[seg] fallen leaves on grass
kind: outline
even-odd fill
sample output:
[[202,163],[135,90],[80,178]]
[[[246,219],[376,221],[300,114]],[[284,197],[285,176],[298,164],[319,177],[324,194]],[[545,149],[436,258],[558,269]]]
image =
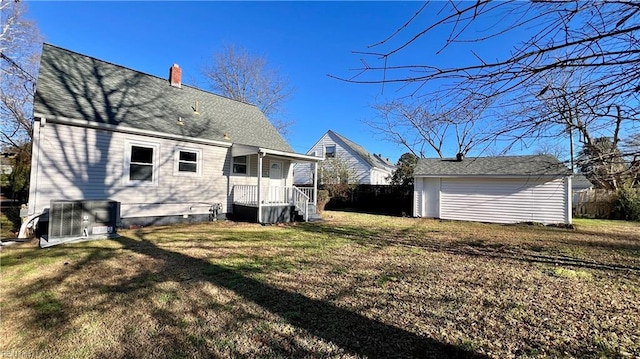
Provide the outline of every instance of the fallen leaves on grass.
[[41,250],[30,244],[8,248],[1,253],[2,276],[0,280],[2,320],[0,352],[13,353],[19,350],[44,357],[105,358],[110,357],[237,358],[310,357],[358,358],[363,357],[594,357],[640,357],[640,240],[632,225],[598,227],[589,222],[577,223],[577,230],[440,221],[333,212],[325,212],[326,222],[264,227],[245,223],[221,222],[187,226],[153,227],[122,232],[121,239],[73,244]]

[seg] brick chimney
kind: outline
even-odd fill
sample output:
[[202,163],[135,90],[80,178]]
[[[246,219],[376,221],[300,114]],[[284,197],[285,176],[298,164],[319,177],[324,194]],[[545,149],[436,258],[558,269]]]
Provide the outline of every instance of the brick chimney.
[[173,64],[171,68],[170,69],[169,77],[170,85],[174,87],[181,88],[181,74],[182,72],[178,64]]

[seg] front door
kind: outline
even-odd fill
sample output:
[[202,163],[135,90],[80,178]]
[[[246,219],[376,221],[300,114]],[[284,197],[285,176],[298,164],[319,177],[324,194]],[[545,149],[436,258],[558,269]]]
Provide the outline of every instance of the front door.
[[272,161],[270,162],[269,175],[270,179],[269,184],[269,202],[274,203],[282,203],[286,202],[283,175],[283,162]]

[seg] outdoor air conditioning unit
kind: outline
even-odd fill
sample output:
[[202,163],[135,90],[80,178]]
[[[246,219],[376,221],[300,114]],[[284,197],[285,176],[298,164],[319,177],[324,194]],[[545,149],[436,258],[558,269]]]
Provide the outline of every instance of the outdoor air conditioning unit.
[[63,243],[86,240],[117,237],[117,226],[120,219],[120,202],[105,200],[89,200],[79,201],[51,200],[48,216],[48,233],[47,237],[41,236],[39,244],[41,248],[47,247]]

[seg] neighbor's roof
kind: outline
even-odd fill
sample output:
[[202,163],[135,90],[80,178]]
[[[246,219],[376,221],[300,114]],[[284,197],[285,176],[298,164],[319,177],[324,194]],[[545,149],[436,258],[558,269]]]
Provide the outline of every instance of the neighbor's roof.
[[593,188],[594,186],[585,175],[581,174],[578,174],[573,176],[572,183],[572,188],[574,191],[579,190]]
[[396,166],[380,155],[370,153],[360,145],[335,132],[335,131],[330,130],[326,133],[334,136],[339,139],[348,147],[369,164],[373,167],[377,168],[386,169],[393,168]]
[[423,158],[419,159],[414,170],[414,176],[444,177],[459,176],[567,176],[571,174],[569,169],[552,155],[528,155],[526,156],[473,157],[465,158],[460,162],[455,159]]
[[[294,151],[256,106],[233,100],[183,84],[181,89],[169,85],[168,76],[171,63],[167,63],[167,79],[156,77],[64,49],[48,44],[44,44],[34,103],[34,115],[46,117],[58,116],[78,120],[83,120],[175,135],[209,140],[224,141],[225,133],[230,138],[227,142],[256,146],[288,152]],[[183,125],[176,124],[181,118]]]

